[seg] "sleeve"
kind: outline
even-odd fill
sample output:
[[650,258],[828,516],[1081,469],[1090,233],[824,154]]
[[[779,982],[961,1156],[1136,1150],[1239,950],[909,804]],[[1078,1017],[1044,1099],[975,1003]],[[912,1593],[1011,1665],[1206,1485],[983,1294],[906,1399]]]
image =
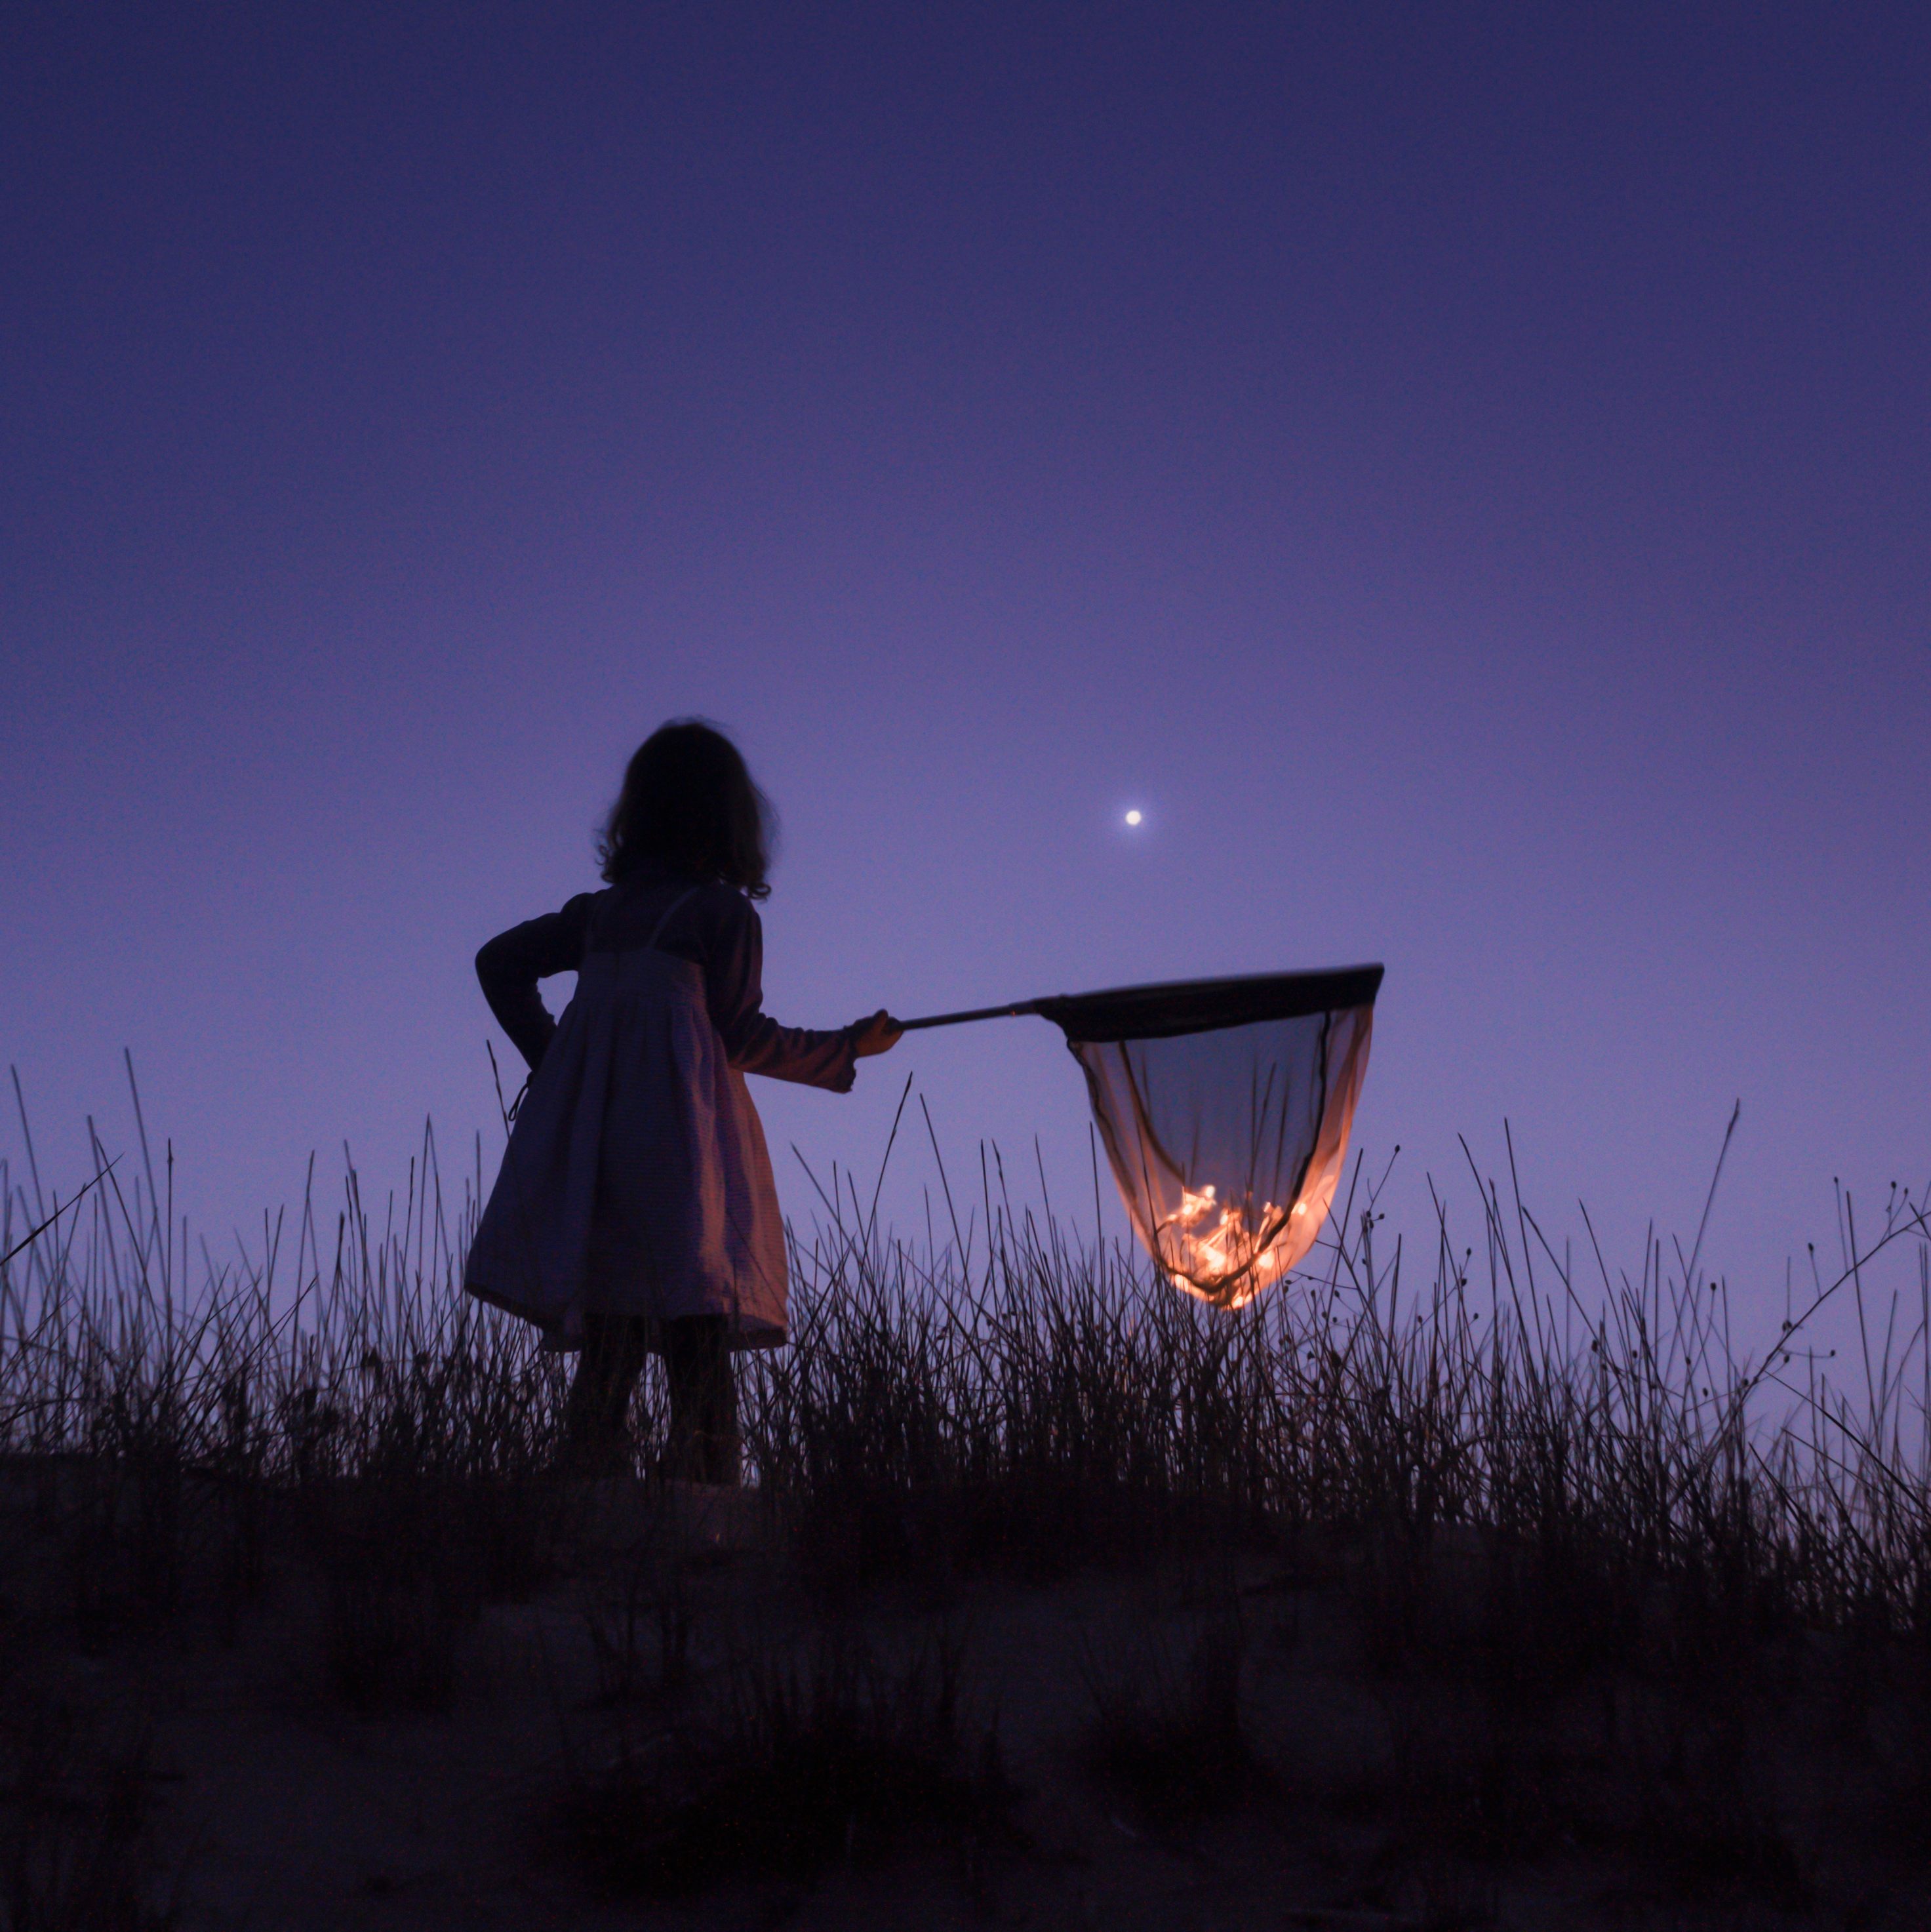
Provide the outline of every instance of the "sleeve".
[[578,969],[582,962],[593,894],[574,897],[559,912],[532,920],[500,934],[486,944],[476,955],[475,969],[486,999],[496,1019],[533,1070],[541,1058],[557,1024],[540,998],[537,982],[544,977]]
[[854,1083],[856,1060],[852,1039],[847,1030],[818,1030],[784,1027],[761,1011],[762,928],[757,912],[748,903],[738,897],[737,908],[720,934],[706,964],[706,992],[712,1019],[724,1043],[730,1064],[739,1070],[846,1093]]

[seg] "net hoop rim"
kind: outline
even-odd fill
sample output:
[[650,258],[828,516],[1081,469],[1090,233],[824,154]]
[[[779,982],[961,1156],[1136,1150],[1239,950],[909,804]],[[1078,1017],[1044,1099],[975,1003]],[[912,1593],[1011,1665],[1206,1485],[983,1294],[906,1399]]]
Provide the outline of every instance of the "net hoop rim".
[[1135,1040],[1178,1036],[1348,1009],[1372,1007],[1384,973],[1384,965],[1377,963],[1324,970],[1153,983],[1075,995],[1048,996],[1034,1002],[1032,1010],[1060,1027],[1070,1045],[1110,1043]]

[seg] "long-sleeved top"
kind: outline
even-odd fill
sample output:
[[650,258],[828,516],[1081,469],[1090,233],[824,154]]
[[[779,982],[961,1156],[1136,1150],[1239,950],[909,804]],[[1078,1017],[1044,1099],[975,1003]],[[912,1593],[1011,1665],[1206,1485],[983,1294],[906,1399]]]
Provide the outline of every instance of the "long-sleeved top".
[[699,884],[661,866],[651,866],[614,887],[571,898],[559,911],[526,922],[492,938],[475,956],[478,976],[493,1015],[533,1070],[542,1058],[557,1024],[542,1002],[537,984],[544,977],[578,970],[589,951],[625,952],[649,944],[655,932],[658,950],[699,965],[703,972],[707,1010],[733,1068],[844,1092],[854,1083],[855,1054],[850,1032],[786,1028],[762,1012],[762,928],[756,908],[737,890],[718,882]]

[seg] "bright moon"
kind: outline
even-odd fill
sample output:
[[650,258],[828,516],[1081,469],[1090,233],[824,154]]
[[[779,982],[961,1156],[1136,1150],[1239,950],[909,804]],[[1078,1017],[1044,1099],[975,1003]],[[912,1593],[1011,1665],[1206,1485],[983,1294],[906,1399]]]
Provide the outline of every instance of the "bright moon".
[[1138,808],[1129,810],[1125,815],[1125,823],[1130,826],[1138,826],[1142,821],[1142,814]]

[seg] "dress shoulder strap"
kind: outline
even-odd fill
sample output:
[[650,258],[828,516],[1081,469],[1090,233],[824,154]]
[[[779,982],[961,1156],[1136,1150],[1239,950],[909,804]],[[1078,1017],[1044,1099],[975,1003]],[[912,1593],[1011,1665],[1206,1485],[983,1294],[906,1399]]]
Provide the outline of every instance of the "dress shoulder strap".
[[695,893],[698,888],[694,886],[678,896],[667,908],[657,922],[646,944],[646,950],[655,950],[663,932],[676,913]]

